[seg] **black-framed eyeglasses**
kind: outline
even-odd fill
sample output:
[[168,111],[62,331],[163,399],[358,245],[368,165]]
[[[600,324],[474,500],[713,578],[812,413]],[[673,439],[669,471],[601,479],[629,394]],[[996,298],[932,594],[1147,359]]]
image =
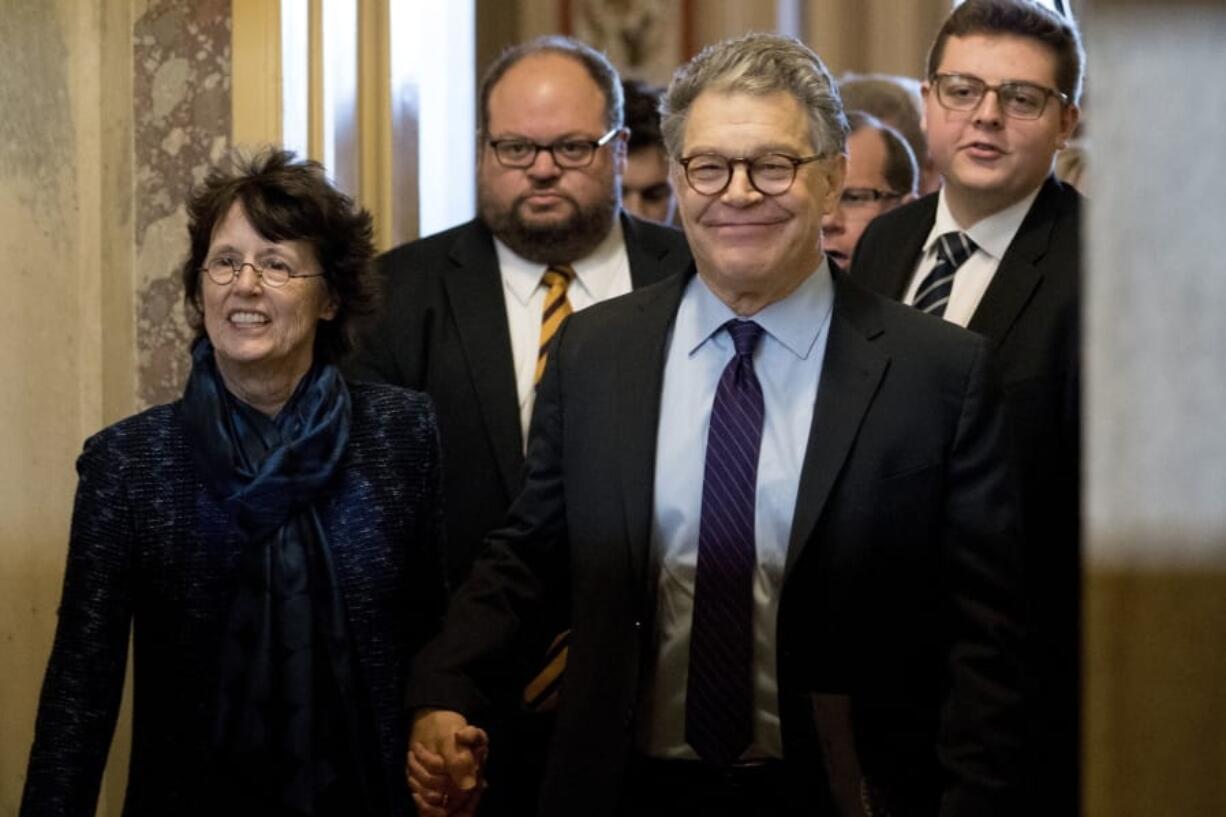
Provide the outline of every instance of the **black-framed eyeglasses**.
[[991,85],[979,78],[969,75],[946,73],[933,75],[930,81],[936,92],[938,102],[947,109],[954,111],[972,111],[978,108],[988,91],[995,91],[1001,108],[1008,117],[1027,120],[1039,119],[1044,112],[1049,98],[1054,97],[1063,105],[1069,105],[1069,98],[1062,92],[1037,84],[1020,81],[1014,81]]
[[743,157],[731,158],[716,154],[704,153],[678,159],[690,187],[700,194],[711,196],[722,194],[730,184],[736,164],[745,165],[749,182],[754,189],[766,196],[777,196],[787,192],[793,184],[800,166],[825,158],[819,154],[803,157],[795,157],[779,153],[770,153],[755,157]]
[[866,187],[845,187],[840,195],[840,205],[849,209],[862,209],[876,203],[900,199],[904,194],[892,191]]
[[240,276],[244,267],[250,266],[262,283],[270,287],[279,288],[285,285],[292,278],[301,278],[322,277],[324,273],[296,273],[289,264],[282,259],[271,258],[259,263],[247,262],[233,256],[223,255],[209,259],[200,270],[206,274],[212,282],[220,286],[229,285]]
[[498,162],[504,167],[521,169],[531,167],[535,162],[539,152],[546,151],[550,153],[555,164],[562,168],[573,169],[587,167],[592,163],[596,150],[611,142],[621,129],[613,128],[595,140],[575,139],[562,139],[549,144],[540,144],[523,138],[512,138],[492,140],[488,143],[493,150]]

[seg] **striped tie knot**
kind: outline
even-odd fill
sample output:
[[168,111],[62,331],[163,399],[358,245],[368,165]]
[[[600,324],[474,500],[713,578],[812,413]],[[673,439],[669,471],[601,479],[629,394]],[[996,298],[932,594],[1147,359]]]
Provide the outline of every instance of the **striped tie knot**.
[[977,247],[971,239],[964,233],[956,231],[951,231],[940,236],[938,240],[937,252],[942,261],[951,265],[955,270],[963,264],[973,254]]
[[976,251],[977,247],[965,234],[957,231],[951,231],[940,236],[936,243],[937,262],[920,284],[913,302],[915,308],[938,317],[942,317],[952,293],[954,280],[957,269]]
[[560,286],[564,288],[568,287],[570,282],[574,280],[576,274],[570,265],[552,265],[545,270],[542,276],[542,284],[551,290],[556,287]]
[[760,325],[753,321],[734,319],[727,322],[724,326],[732,338],[737,357],[751,357],[764,330]]

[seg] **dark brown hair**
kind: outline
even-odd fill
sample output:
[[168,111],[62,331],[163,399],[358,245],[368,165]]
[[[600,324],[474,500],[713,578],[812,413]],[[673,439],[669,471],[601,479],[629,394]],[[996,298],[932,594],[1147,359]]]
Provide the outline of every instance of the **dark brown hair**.
[[631,132],[626,149],[630,152],[649,147],[657,147],[663,152],[663,139],[661,135],[659,105],[663,89],[649,84],[641,80],[623,80],[625,123]]
[[199,296],[202,270],[215,230],[236,202],[241,204],[253,228],[269,242],[301,240],[311,245],[337,309],[334,319],[319,323],[315,343],[315,361],[335,364],[353,349],[359,321],[376,311],[378,289],[372,264],[374,253],[371,215],[330,184],[318,162],[297,159],[290,151],[269,148],[251,157],[236,154],[212,170],[188,203],[190,251],[181,268],[187,317],[198,338],[203,334],[203,315]]
[[961,38],[976,35],[1024,37],[1035,40],[1047,46],[1056,58],[1056,80],[1058,89],[1074,104],[1079,101],[1082,89],[1085,55],[1077,29],[1064,17],[1030,0],[967,0],[955,9],[939,31],[928,56],[927,75],[930,80],[940,67],[946,42],[950,36]]

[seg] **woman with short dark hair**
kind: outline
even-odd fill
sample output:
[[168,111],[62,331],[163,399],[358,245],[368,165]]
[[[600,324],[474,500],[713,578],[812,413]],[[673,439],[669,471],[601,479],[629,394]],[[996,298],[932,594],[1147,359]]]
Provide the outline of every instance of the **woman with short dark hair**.
[[121,698],[130,628],[134,628],[135,690],[132,753],[124,815],[401,815],[411,811],[402,772],[407,726],[400,699],[411,655],[436,626],[446,600],[440,563],[437,435],[433,410],[425,395],[389,386],[344,383],[335,365],[351,347],[353,322],[373,310],[371,219],[327,182],[319,165],[272,150],[214,171],[189,203],[191,250],[182,270],[188,315],[198,333],[183,398],[119,422],[89,439],[78,462],[79,480],[59,622],[42,694],[22,814],[92,814]]

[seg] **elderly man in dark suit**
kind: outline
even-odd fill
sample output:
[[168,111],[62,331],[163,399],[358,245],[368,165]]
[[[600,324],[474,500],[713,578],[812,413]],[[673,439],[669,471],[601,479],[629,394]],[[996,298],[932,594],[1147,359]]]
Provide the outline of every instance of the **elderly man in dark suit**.
[[821,219],[837,202],[844,175],[847,124],[829,74],[814,52],[790,38],[755,33],[707,48],[676,75],[665,99],[663,124],[682,218],[696,261],[691,273],[578,313],[563,326],[539,390],[523,490],[454,599],[444,631],[419,657],[407,698],[416,711],[408,766],[419,810],[430,817],[472,810],[483,756],[517,751],[484,735],[487,714],[513,693],[503,668],[519,649],[522,625],[557,597],[567,599],[574,617],[570,653],[538,814],[547,815],[1001,814],[1014,802],[1020,726],[1016,487],[1006,453],[1007,433],[983,339],[872,294],[832,271],[821,250]]
[[1034,607],[1036,662],[1036,779],[1029,790],[1044,793],[1035,808],[1052,815],[1075,815],[1077,786],[1080,409],[1080,194],[1052,177],[1053,158],[1077,126],[1083,55],[1076,31],[1068,21],[1034,3],[1017,0],[968,0],[946,21],[931,50],[924,93],[930,152],[945,180],[943,191],[875,219],[863,235],[852,269],[857,282],[986,336],[999,362],[1022,481],[1028,594]]

